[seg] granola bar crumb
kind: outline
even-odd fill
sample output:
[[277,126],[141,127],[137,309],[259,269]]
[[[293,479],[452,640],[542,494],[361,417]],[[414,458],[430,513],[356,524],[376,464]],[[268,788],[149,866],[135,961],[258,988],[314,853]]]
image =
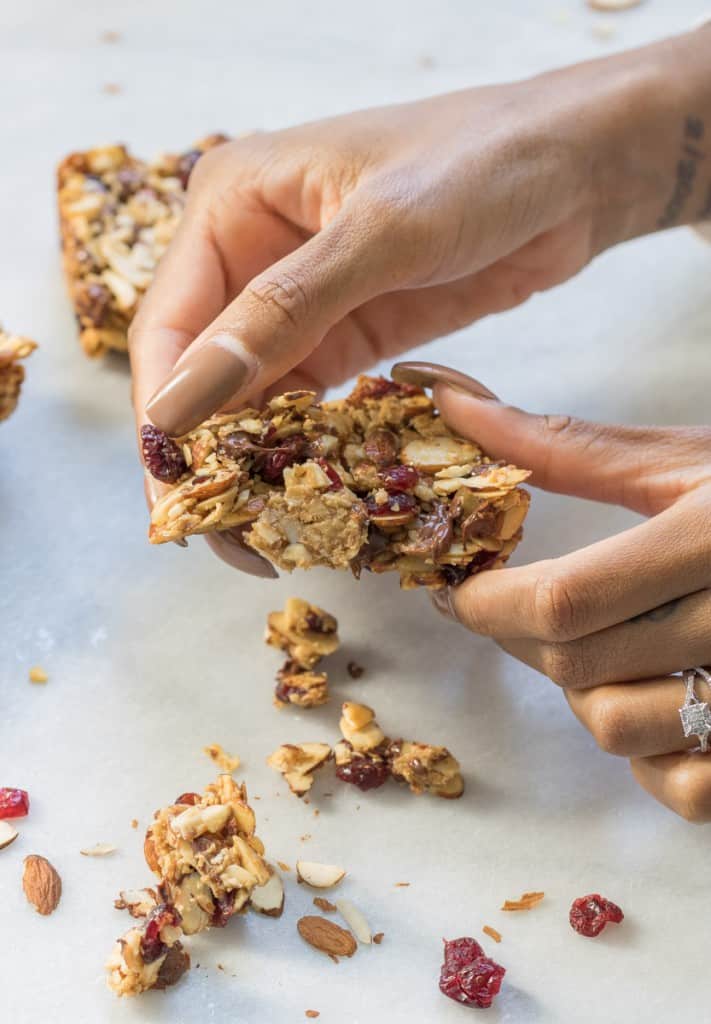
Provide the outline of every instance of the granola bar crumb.
[[373,935],[373,943],[377,945],[381,944],[383,940],[384,936],[384,932],[379,932]]
[[289,865],[282,861],[277,860],[276,862],[278,866],[282,871],[289,872],[291,871],[291,867]]
[[0,421],[7,419],[16,408],[23,382],[25,378],[25,371],[20,361],[28,357],[37,347],[36,343],[25,337],[5,333],[0,326]]
[[49,677],[45,670],[37,665],[29,669],[29,680],[33,683],[45,683],[48,681]]
[[354,661],[350,661],[347,665],[347,670],[350,677],[355,680],[361,678],[365,672],[364,667]]
[[408,882],[397,882],[399,883],[395,883],[395,887],[408,887],[412,884]]
[[225,772],[232,773],[240,767],[241,762],[239,757],[231,755],[225,751],[220,744],[212,744],[203,748],[203,752],[212,759],[213,762]]
[[313,904],[324,912],[331,913],[336,912],[337,908],[335,904],[323,897],[314,897]]
[[491,938],[497,943],[499,943],[502,941],[502,937],[500,933],[494,928],[490,926],[486,925],[482,927],[482,932]]
[[305,1010],[305,1016],[310,1019],[315,1019],[320,1016],[320,1012],[312,1009]]
[[504,911],[519,911],[530,910],[543,900],[546,893],[542,892],[533,891],[524,893],[518,900],[506,900],[500,909]]
[[335,652],[339,647],[338,626],[336,618],[317,606],[297,597],[291,597],[286,602],[284,610],[271,612],[268,616],[265,641],[269,645],[285,651],[288,656],[288,661],[302,669],[307,670],[314,668],[322,658]]
[[137,829],[139,824],[138,819],[133,818],[130,823],[130,827],[135,830],[136,829]]

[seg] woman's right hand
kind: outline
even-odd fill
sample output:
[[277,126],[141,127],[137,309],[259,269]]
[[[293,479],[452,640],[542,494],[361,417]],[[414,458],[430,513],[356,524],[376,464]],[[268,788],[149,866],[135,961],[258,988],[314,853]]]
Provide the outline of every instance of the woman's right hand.
[[668,75],[670,62],[692,76],[700,32],[639,51],[568,68],[521,83],[473,89],[411,104],[360,112],[276,133],[256,134],[213,149],[199,160],[191,179],[184,218],[134,322],[129,338],[138,426],[149,419],[172,436],[182,434],[216,411],[259,401],[265,392],[304,386],[321,392],[380,360],[518,303],[574,274],[604,246],[653,227],[671,187],[678,148],[676,91]]

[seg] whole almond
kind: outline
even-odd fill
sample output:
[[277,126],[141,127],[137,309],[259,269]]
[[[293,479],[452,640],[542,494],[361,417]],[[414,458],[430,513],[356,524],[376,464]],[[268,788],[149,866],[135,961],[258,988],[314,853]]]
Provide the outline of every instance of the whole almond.
[[309,915],[301,918],[297,923],[299,933],[303,939],[313,947],[327,955],[336,957],[340,956],[351,957],[357,948],[357,943],[352,934],[331,921],[319,916]]
[[41,915],[47,916],[55,910],[61,898],[62,886],[61,879],[56,870],[45,857],[37,855],[30,855],[24,859],[23,889],[28,900]]

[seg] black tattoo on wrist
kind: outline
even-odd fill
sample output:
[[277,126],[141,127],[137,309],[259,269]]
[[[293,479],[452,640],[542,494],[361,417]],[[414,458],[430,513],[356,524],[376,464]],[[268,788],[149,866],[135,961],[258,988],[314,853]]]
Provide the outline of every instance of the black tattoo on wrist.
[[680,603],[682,599],[675,599],[662,605],[639,614],[629,619],[628,622],[635,623],[644,621],[657,622],[665,620],[673,614]]
[[697,179],[699,163],[705,159],[706,154],[699,144],[703,141],[705,129],[704,121],[698,117],[690,116],[685,120],[681,151],[681,157],[677,163],[675,184],[671,195],[657,224],[660,229],[668,228],[677,223],[686,204],[691,196]]

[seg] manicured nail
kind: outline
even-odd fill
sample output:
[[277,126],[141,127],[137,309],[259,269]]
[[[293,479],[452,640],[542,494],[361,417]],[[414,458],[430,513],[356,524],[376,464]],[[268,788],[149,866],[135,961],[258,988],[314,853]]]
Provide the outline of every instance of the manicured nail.
[[431,591],[429,595],[432,603],[437,611],[444,616],[452,620],[457,619],[453,611],[451,596],[451,588],[448,586],[440,590]]
[[477,398],[498,401],[498,397],[476,379],[458,371],[441,365],[424,362],[411,362],[407,361],[394,364],[391,373],[392,378],[400,383],[409,383],[422,387],[431,388],[436,384],[444,384]]
[[247,574],[266,579],[278,579],[278,573],[270,562],[254,551],[246,547],[238,530],[229,530],[208,535],[206,541],[215,554],[222,560],[231,566]]
[[240,390],[249,384],[256,372],[256,360],[233,334],[221,333],[215,335],[192,351],[178,363],[170,376],[151,398],[145,409],[154,424],[170,436],[182,436],[218,410]]

